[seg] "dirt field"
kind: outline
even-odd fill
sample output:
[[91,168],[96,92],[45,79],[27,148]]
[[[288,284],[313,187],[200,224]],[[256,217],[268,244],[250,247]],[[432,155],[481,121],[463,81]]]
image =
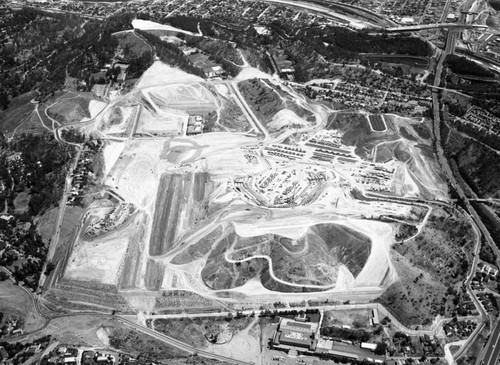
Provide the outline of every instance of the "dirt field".
[[342,310],[338,310],[327,312],[326,311],[323,320],[322,327],[335,326],[341,326],[346,325],[357,328],[366,328],[372,329],[372,326],[370,322],[371,316],[371,310],[365,309],[363,310],[350,310],[346,311]]
[[162,255],[168,252],[174,245],[178,225],[181,213],[183,196],[188,193],[185,188],[185,176],[180,174],[164,174],[161,178],[156,199],[155,212],[153,220],[151,237],[149,247],[149,254],[152,256]]
[[[141,269],[142,259],[145,244],[143,236],[145,227],[145,221],[142,224],[142,229],[136,231],[137,238],[131,239],[129,243],[125,257],[123,263],[123,268],[126,268],[121,270],[121,274],[118,285],[120,289],[129,289],[134,288],[138,285],[138,281],[140,277],[139,273]],[[145,216],[143,219],[146,220]]]
[[193,174],[164,174],[161,176],[156,199],[149,250],[150,256],[156,256],[165,254],[174,246],[178,233],[190,228],[193,222],[202,219],[205,213],[203,205],[207,195],[211,192],[213,185],[210,181],[209,173],[199,172]]
[[161,287],[165,271],[165,268],[163,264],[156,262],[152,260],[148,260],[146,270],[145,279],[145,283],[146,289],[151,290],[159,290]]

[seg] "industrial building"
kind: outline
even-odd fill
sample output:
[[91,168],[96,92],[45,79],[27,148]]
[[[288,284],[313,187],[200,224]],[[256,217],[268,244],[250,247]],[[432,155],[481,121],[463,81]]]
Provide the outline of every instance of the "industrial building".
[[316,334],[318,327],[318,323],[304,322],[300,322],[286,318],[281,318],[277,330],[276,330],[272,340],[272,348],[287,350],[293,349],[295,350],[302,349],[305,351],[315,351],[317,344]]

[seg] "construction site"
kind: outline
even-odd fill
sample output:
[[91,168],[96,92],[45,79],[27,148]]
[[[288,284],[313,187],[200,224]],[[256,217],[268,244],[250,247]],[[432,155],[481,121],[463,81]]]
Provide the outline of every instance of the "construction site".
[[[389,254],[400,224],[415,225],[416,236],[421,232],[431,209],[425,199],[447,199],[447,186],[436,171],[434,157],[428,150],[431,142],[400,128],[423,122],[390,115],[372,117],[362,110],[347,118],[323,105],[307,102],[291,88],[282,84],[281,97],[307,111],[307,120],[282,105],[276,110],[266,109],[266,124],[254,113],[235,81],[205,81],[157,62],[143,76],[133,91],[112,101],[78,125],[80,131],[104,140],[101,190],[93,193],[108,197],[96,199],[86,208],[60,275],[46,297],[68,308],[114,308],[129,312],[166,310],[189,312],[190,308],[257,307],[278,301],[292,303],[308,300],[353,300],[361,302],[376,299],[398,278]],[[286,126],[288,117],[293,128],[267,128],[274,125]],[[270,85],[279,81],[269,79],[265,82]]]

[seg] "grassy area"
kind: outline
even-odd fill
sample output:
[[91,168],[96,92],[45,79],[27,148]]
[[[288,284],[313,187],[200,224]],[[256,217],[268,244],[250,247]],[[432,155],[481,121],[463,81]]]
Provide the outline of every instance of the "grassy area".
[[29,102],[36,97],[37,93],[35,92],[29,92],[13,98],[10,102],[8,109],[0,112],[0,131],[6,133],[10,133],[12,132],[29,117],[33,110],[36,105]]
[[[89,106],[90,101],[95,99],[91,93],[80,93],[76,95],[71,93],[67,93],[60,98],[54,103],[49,103],[46,106],[48,115],[55,119],[62,124],[68,124],[81,121],[85,117],[90,117]],[[47,125],[50,126],[51,122]]]

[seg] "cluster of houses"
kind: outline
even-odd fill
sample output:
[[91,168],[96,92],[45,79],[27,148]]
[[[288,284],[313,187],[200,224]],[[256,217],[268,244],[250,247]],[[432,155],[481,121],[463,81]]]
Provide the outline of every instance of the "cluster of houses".
[[90,180],[92,180],[94,176],[93,167],[93,157],[97,151],[101,148],[101,141],[90,141],[85,144],[85,148],[71,176],[72,180],[72,185],[67,202],[68,205],[78,205],[84,193],[85,188]]
[[479,128],[481,128],[493,133],[500,135],[500,119],[491,113],[481,108],[475,106],[470,108],[464,116],[463,119],[473,124]]
[[397,91],[391,91],[362,86],[356,83],[343,82],[327,83],[316,84],[310,84],[307,86],[293,84],[293,87],[306,93],[307,96],[312,99],[329,101],[337,104],[359,108],[369,108],[372,110],[382,110],[385,112],[398,112],[407,114],[413,116],[422,116],[430,104],[430,96],[426,94],[422,95],[401,93]]
[[470,320],[463,321],[454,321],[444,324],[443,328],[445,332],[447,337],[457,339],[464,339],[469,337],[477,326],[477,322]]

